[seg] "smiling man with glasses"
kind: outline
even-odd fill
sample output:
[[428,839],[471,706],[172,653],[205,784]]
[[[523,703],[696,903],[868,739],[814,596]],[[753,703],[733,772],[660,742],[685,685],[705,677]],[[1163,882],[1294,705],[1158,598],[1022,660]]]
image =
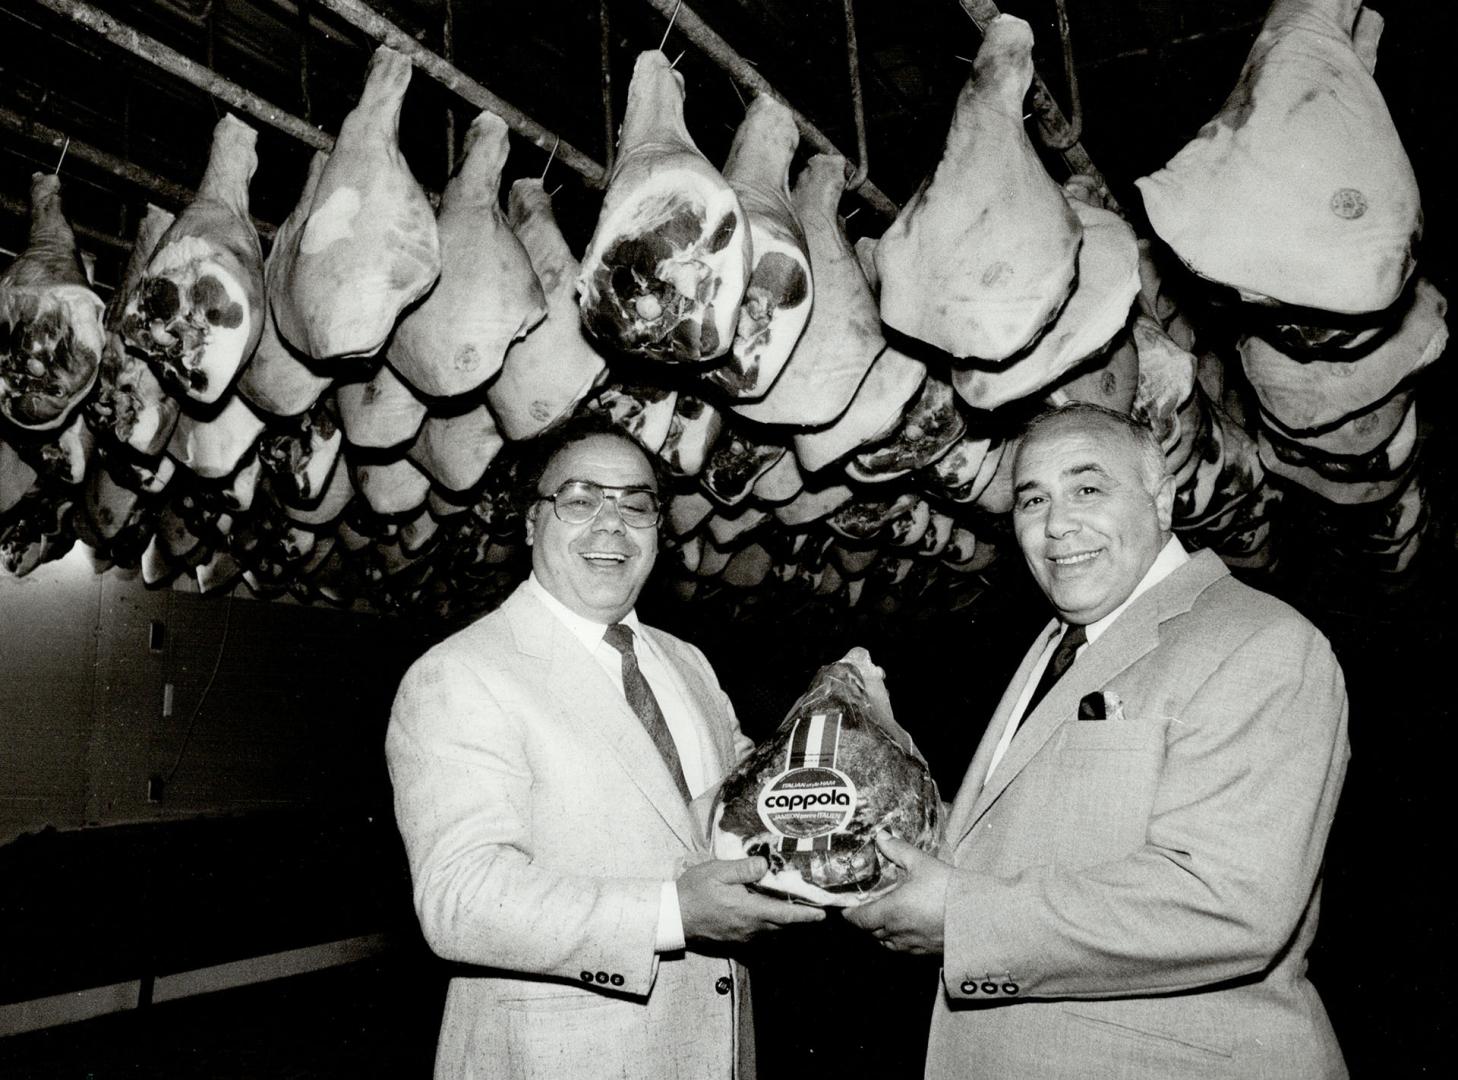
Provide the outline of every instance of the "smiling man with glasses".
[[745,886],[765,872],[763,859],[713,860],[704,847],[704,815],[717,783],[752,747],[701,651],[638,620],[634,607],[658,556],[659,485],[653,460],[636,442],[604,419],[589,414],[538,440],[517,472],[533,571],[501,607],[429,651],[407,673],[395,701],[386,746],[400,828],[410,860],[417,911],[427,942],[443,958],[475,965],[450,983],[437,1054],[437,1077],[600,1076],[727,1078],[753,1075],[752,1026],[744,973],[725,948],[770,929],[823,918],[823,912],[750,892]]

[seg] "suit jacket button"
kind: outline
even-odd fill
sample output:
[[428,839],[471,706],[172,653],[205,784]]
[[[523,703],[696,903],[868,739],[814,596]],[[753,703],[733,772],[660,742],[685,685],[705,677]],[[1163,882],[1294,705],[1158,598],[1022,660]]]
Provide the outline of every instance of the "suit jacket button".
[[580,976],[581,980],[587,983],[592,983],[594,980],[594,975],[592,971],[583,970]]
[[978,984],[972,980],[966,980],[960,984],[960,989],[963,994],[972,995],[978,992]]
[[610,976],[610,984],[616,987],[622,986],[624,983],[624,977],[620,974],[615,973]]
[[607,984],[609,981],[609,976],[607,972],[603,971],[600,971],[596,973],[595,979],[598,984]]
[[1009,995],[1014,995],[1018,993],[1020,988],[1016,982],[1004,982],[1001,988],[1003,992]]
[[980,988],[983,992],[991,995],[998,993],[998,986],[996,983],[989,980],[982,983]]
[[731,978],[727,976],[720,976],[715,983],[715,989],[718,994],[723,995],[729,994],[733,986],[733,982]]

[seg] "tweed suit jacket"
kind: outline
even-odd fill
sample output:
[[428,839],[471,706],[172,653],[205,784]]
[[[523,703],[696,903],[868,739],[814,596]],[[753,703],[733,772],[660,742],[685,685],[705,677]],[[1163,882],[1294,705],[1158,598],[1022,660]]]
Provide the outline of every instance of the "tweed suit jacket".
[[968,770],[950,815],[946,854],[956,866],[947,896],[943,983],[933,1016],[926,1076],[1122,1080],[1329,1080],[1347,1075],[1338,1044],[1304,968],[1318,917],[1323,850],[1348,763],[1347,706],[1343,676],[1325,638],[1292,608],[1235,580],[1215,555],[1202,551],[1134,601],[1085,651],[1029,715],[989,778],[992,751],[1047,638],[1041,635],[1007,689]]
[[[394,703],[385,743],[397,815],[409,862],[416,910],[426,940],[438,955],[468,966],[450,982],[437,1052],[437,1078],[612,1078],[701,1080],[754,1074],[746,979],[737,963],[690,952],[655,954],[661,883],[706,857],[703,822],[684,804],[653,742],[615,684],[582,645],[531,593],[519,587],[501,607],[428,651],[406,673]],[[701,751],[711,770],[723,774],[751,747],[702,653],[670,635],[644,626],[643,631],[669,660],[700,717]]]

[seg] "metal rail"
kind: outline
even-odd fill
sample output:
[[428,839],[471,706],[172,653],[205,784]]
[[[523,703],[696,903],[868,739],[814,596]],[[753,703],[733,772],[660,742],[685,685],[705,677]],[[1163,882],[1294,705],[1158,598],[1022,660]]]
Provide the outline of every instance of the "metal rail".
[[[743,57],[732,48],[689,7],[678,0],[645,0],[666,18],[673,18],[677,8],[675,28],[741,86],[759,93],[767,94],[786,105],[791,111],[804,138],[820,151],[846,157],[819,128],[797,110]],[[898,205],[868,179],[855,192],[874,208],[889,217],[894,217],[899,209]]]
[[597,187],[603,185],[606,174],[604,167],[514,106],[493,94],[482,85],[424,46],[359,0],[314,0],[318,4],[326,8],[376,41],[400,52],[430,77],[479,109],[488,109],[502,118],[509,127],[545,151],[551,152],[555,146],[556,157]]
[[35,0],[40,4],[97,34],[131,54],[147,61],[239,110],[318,149],[331,150],[334,144],[333,137],[162,43],[79,0]]
[[[63,132],[22,116],[0,105],[0,129],[28,139],[38,144],[60,150],[66,146],[67,157],[73,157],[152,194],[160,202],[179,209],[188,205],[195,197],[195,189],[184,186],[86,143],[69,137]],[[276,225],[255,218],[253,222],[262,239],[271,240],[276,231]]]
[[[1040,137],[1059,154],[1071,173],[1088,175],[1096,182],[1111,209],[1120,210],[1101,171],[1096,167],[1078,139],[1080,133],[1075,131],[1039,74],[1035,70],[1032,88],[1032,107],[1039,120]],[[987,26],[1001,13],[994,0],[957,0],[980,33],[985,34]]]

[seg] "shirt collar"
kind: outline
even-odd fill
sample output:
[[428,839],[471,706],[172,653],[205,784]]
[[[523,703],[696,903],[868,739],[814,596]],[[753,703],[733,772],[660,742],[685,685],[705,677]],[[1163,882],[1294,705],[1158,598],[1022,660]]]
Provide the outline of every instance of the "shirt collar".
[[1086,627],[1087,639],[1091,644],[1141,595],[1190,559],[1177,536],[1171,535],[1145,574],[1127,598],[1110,613]]
[[[572,610],[549,592],[532,571],[526,582],[526,586],[567,629],[592,653],[603,641],[608,624],[589,619]],[[620,621],[632,629],[636,639],[641,639],[641,625],[634,610],[630,610]]]

